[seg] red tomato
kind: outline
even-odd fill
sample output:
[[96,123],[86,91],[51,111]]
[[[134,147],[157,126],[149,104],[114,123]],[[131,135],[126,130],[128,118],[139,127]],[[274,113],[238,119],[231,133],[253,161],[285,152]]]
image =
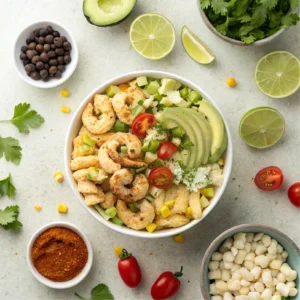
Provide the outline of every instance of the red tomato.
[[150,184],[160,189],[167,189],[172,185],[174,178],[174,176],[170,169],[166,167],[159,167],[152,169],[149,175],[148,180]]
[[141,271],[138,263],[135,257],[134,257],[124,249],[123,248],[123,252],[120,256],[120,259],[118,263],[118,267],[119,273],[121,277],[125,284],[131,288],[134,288],[138,286],[141,281],[142,277]]
[[283,181],[283,175],[281,169],[275,166],[271,166],[263,169],[259,171],[256,175],[254,180],[257,187],[265,191],[272,191],[278,189],[281,185]]
[[158,157],[163,160],[166,160],[170,158],[176,153],[178,149],[177,149],[176,145],[171,142],[170,142],[166,141],[168,142],[163,142],[161,143],[157,153]]
[[180,287],[180,282],[178,278],[182,276],[183,274],[182,272],[183,268],[182,266],[180,271],[173,274],[172,272],[165,272],[160,275],[153,285],[151,289],[151,295],[153,299],[158,300],[168,299],[177,293]]
[[145,138],[147,133],[145,132],[149,129],[154,125],[156,121],[154,115],[149,113],[143,113],[141,114],[135,118],[132,124],[132,133],[138,137],[141,138]]
[[294,206],[299,207],[300,207],[300,182],[298,182],[289,187],[288,194],[289,199]]

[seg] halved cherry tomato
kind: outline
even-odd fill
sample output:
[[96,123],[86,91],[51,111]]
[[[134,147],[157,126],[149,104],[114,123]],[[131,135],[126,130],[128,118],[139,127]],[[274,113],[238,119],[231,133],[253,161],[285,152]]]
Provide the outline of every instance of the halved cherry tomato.
[[170,169],[166,167],[159,167],[152,169],[149,175],[148,179],[150,184],[160,189],[167,189],[172,185],[174,178],[174,176]]
[[289,199],[294,206],[299,207],[300,207],[300,182],[298,182],[289,187],[288,194]]
[[153,285],[151,289],[151,295],[154,300],[160,300],[167,299],[171,297],[177,293],[180,287],[180,282],[178,278],[182,276],[183,275],[182,271],[183,267],[182,266],[180,271],[173,274],[172,272],[165,272],[160,275]]
[[254,180],[257,187],[265,191],[272,191],[278,189],[281,185],[283,181],[283,174],[280,168],[279,168],[275,166],[271,166],[263,169],[259,171],[256,175]]
[[163,160],[166,160],[170,158],[176,153],[178,149],[176,145],[171,142],[166,141],[161,143],[157,153],[158,157]]
[[135,118],[132,124],[132,133],[138,137],[141,138],[145,138],[147,133],[147,130],[151,128],[156,122],[154,115],[149,113],[145,113],[141,114]]
[[125,284],[131,288],[134,288],[138,286],[141,281],[142,277],[141,271],[138,263],[135,257],[130,253],[129,253],[124,249],[123,248],[121,256],[120,254],[120,259],[118,263],[118,267],[119,273],[121,277]]

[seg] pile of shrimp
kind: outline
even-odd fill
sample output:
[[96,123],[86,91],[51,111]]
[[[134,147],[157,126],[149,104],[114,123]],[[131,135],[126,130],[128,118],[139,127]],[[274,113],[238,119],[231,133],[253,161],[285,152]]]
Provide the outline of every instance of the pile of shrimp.
[[[70,165],[79,192],[83,194],[87,207],[99,204],[104,210],[115,206],[117,210],[117,215],[127,227],[137,230],[145,229],[148,224],[155,223],[158,229],[183,226],[192,219],[201,217],[201,207],[199,201],[199,193],[189,193],[184,185],[173,185],[169,190],[159,190],[153,203],[145,199],[150,187],[146,176],[142,174],[133,175],[129,169],[136,169],[147,167],[146,163],[141,160],[141,152],[142,144],[138,137],[130,133],[112,132],[113,126],[117,118],[122,122],[130,126],[135,118],[130,111],[135,107],[140,100],[146,100],[143,91],[137,87],[135,81],[129,83],[128,88],[111,98],[106,95],[95,94],[92,102],[87,104],[82,114],[82,126],[77,137],[73,141],[72,159]],[[175,203],[170,215],[167,219],[160,216],[159,211],[166,201],[173,199]],[[140,211],[134,213],[128,207],[128,203],[133,203]],[[186,216],[186,210],[189,205],[194,213],[190,216]],[[121,146],[127,146],[127,155],[119,152]],[[87,146],[86,140],[90,141]]]

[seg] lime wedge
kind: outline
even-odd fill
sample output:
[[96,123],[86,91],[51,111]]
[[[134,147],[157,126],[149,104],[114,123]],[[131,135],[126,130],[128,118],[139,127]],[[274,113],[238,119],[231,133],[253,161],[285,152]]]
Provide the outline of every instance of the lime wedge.
[[143,56],[149,59],[158,60],[166,56],[171,52],[174,47],[175,43],[175,31],[170,21],[163,16],[158,14],[151,13],[147,13],[139,16],[135,19],[131,25],[130,30],[130,40],[131,44],[136,51]]
[[214,55],[205,43],[199,39],[196,35],[185,26],[182,29],[181,36],[183,45],[187,53],[196,61],[201,64],[209,64],[214,61],[215,58]]
[[283,117],[276,109],[269,107],[258,107],[249,111],[245,114],[240,122],[239,129],[239,133],[242,139],[250,146],[261,149],[267,148],[277,143],[282,136],[284,132],[285,128],[285,121]]
[[263,56],[258,62],[255,71],[255,80],[258,87],[264,94],[273,98],[283,98],[289,96],[295,92],[296,92],[300,85],[300,63],[297,57],[290,53],[286,51],[274,51]]

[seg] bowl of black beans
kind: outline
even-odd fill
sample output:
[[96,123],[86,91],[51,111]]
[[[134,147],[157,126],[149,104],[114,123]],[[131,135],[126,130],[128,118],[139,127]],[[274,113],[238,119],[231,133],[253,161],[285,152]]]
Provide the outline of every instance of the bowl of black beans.
[[61,84],[71,77],[77,66],[78,60],[78,50],[75,41],[70,32],[65,29],[62,25],[49,21],[42,21],[30,25],[21,32],[17,38],[14,49],[14,61],[18,72],[22,79],[33,86],[41,88],[50,88],[55,87]]

